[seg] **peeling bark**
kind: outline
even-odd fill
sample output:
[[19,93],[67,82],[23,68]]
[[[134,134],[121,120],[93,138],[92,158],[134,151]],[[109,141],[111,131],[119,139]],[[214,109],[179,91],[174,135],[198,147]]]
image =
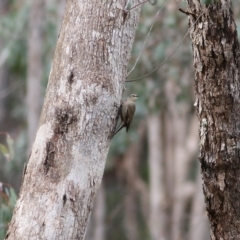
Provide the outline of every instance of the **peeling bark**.
[[47,239],[51,240],[72,239],[84,239],[86,227],[96,193],[101,181],[107,155],[115,124],[125,80],[128,62],[138,20],[140,8],[135,8],[125,20],[123,10],[125,6],[125,1],[101,1],[97,0],[91,1],[69,0],[67,4],[65,14],[56,49],[39,126],[37,134],[25,173],[19,199],[16,205],[13,217],[5,239]]
[[[239,162],[240,144],[240,127],[239,123],[240,115],[240,51],[236,26],[233,15],[231,0],[225,0],[217,1],[207,7],[202,5],[199,0],[187,0],[189,14],[190,32],[193,50],[195,73],[195,88],[197,100],[196,103],[200,126],[199,130],[200,136],[200,153],[199,158],[201,163],[203,182],[203,187],[209,220],[211,227],[211,240],[222,239],[226,240],[235,239],[240,239],[240,228],[239,228],[240,216],[239,212],[240,206],[240,177],[240,166]],[[197,19],[197,24],[193,25]]]

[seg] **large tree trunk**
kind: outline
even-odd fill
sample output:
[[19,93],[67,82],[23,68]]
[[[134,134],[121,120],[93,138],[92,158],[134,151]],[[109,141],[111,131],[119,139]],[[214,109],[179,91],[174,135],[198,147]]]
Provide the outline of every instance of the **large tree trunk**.
[[42,34],[44,17],[44,4],[45,0],[35,0],[37,1],[32,1],[31,6],[31,12],[29,20],[29,26],[28,49],[28,66],[27,89],[27,112],[28,134],[28,153],[30,150],[36,134],[42,103],[43,98],[42,95],[42,83],[41,85],[43,74],[43,64],[42,60],[43,52],[43,38]]
[[116,121],[116,117],[120,103],[128,62],[137,24],[140,8],[135,8],[126,16],[123,10],[125,6],[125,1],[103,1],[95,0],[91,1],[69,0],[67,4],[63,23],[56,48],[38,131],[25,172],[21,191],[7,235],[6,239],[74,239],[84,239],[86,226],[96,192],[100,184],[111,139]]
[[211,239],[240,239],[240,227],[239,229],[240,216],[239,212],[240,206],[240,177],[240,166],[239,162],[240,142],[240,127],[239,123],[240,115],[240,65],[240,51],[236,26],[233,15],[231,0],[225,0],[217,1],[207,7],[200,4],[200,0],[187,0],[189,12],[190,28],[190,34],[192,41],[195,71],[195,87],[197,100],[196,103],[200,124],[200,160],[202,169],[203,183],[203,187],[209,220],[211,227]]

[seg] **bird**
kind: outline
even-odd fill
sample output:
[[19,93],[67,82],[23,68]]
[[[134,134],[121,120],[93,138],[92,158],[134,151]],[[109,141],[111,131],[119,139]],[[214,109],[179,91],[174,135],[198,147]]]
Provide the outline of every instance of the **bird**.
[[135,101],[137,100],[138,96],[139,95],[133,94],[132,93],[122,105],[120,109],[121,122],[119,126],[115,132],[114,135],[118,132],[123,128],[126,127],[126,131],[127,133],[129,129],[135,112]]

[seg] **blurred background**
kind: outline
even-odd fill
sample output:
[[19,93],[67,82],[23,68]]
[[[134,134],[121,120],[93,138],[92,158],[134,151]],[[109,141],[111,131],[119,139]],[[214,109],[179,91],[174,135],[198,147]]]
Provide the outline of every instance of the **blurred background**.
[[[138,81],[126,83],[125,98],[131,93],[135,93],[140,96],[137,102],[137,110],[130,130],[127,135],[124,129],[116,135],[112,142],[101,187],[98,193],[88,227],[87,240],[209,240],[209,229],[202,191],[200,169],[197,158],[198,154],[198,123],[194,107],[194,75],[191,51],[191,43],[188,35],[183,41],[188,29],[188,23],[187,16],[178,11],[178,7],[185,8],[185,1],[169,0],[158,0],[157,5],[152,6],[148,3],[144,4],[142,11],[129,65],[129,80],[141,77],[149,73],[164,61],[161,67],[148,76]],[[0,0],[0,240],[2,240],[12,213],[20,187],[23,167],[28,158],[32,143],[34,139],[44,97],[54,51],[63,16],[66,0]],[[240,5],[238,0],[233,0],[234,11],[239,33],[240,21]]]

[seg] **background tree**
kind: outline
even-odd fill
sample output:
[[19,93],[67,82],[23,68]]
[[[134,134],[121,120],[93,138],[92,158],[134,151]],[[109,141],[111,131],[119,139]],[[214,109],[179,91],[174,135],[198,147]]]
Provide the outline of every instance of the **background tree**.
[[[199,158],[201,162],[203,181],[203,187],[209,220],[211,225],[211,239],[236,239],[240,238],[240,232],[238,225],[240,218],[238,210],[239,208],[239,178],[240,172],[239,159],[240,128],[238,123],[240,118],[240,114],[239,110],[240,102],[239,94],[240,88],[240,75],[239,71],[240,59],[240,50],[236,26],[233,13],[231,0],[217,1],[213,1],[208,5],[204,5],[197,1],[187,0],[190,25],[190,34],[192,41],[195,72],[195,89],[197,98],[196,103],[200,125],[199,129],[200,135],[200,151]],[[199,19],[196,24],[199,27],[192,27],[195,23],[198,17]]]
[[29,22],[28,20],[29,26],[28,49],[28,65],[27,78],[28,76],[27,85],[27,110],[28,132],[28,152],[30,152],[32,144],[34,140],[36,132],[41,110],[42,104],[42,89],[43,67],[43,53],[42,49],[43,41],[44,8],[45,0],[40,0],[31,2],[31,12]]

